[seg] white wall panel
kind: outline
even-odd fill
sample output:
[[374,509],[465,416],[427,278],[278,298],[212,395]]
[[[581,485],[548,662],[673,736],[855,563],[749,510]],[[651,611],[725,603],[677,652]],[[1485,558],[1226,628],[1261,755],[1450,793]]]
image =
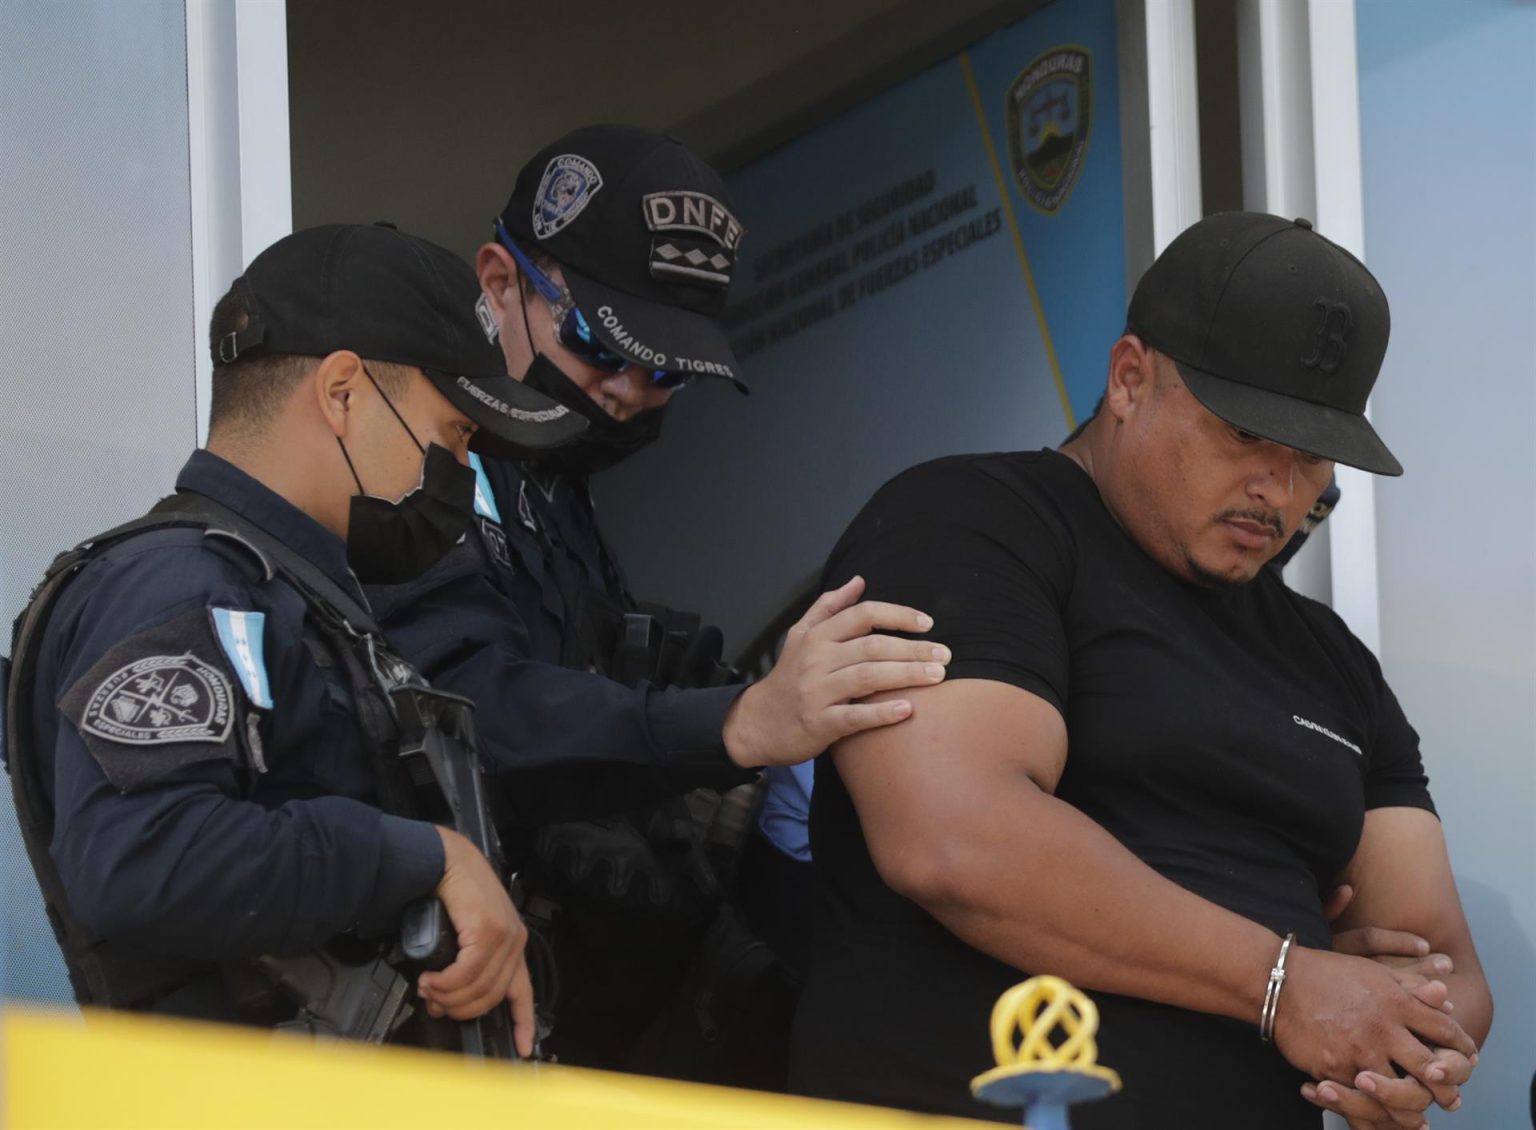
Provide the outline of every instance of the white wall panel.
[[[1536,181],[1536,5],[1508,0],[1361,0],[1357,5],[1365,244],[1393,309],[1392,340],[1373,402],[1375,425],[1405,466],[1404,477],[1377,482],[1376,527],[1380,561],[1381,655],[1384,670],[1418,732],[1465,908],[1497,1003],[1493,1030],[1458,1114],[1429,1113],[1436,1130],[1506,1130],[1526,1124],[1536,1051],[1536,689],[1536,374],[1529,331],[1536,312],[1536,216],[1530,188]],[[1464,159],[1447,164],[1432,157],[1449,145]]]
[[[77,540],[140,511],[169,488],[198,431],[193,392],[192,246],[188,218],[188,145],[184,16],[180,0],[10,0],[0,7],[0,226],[6,237],[0,264],[0,354],[7,368],[0,386],[0,523],[0,608],[8,625],[52,556]],[[0,803],[0,843],[6,876],[6,989],[11,995],[57,997],[67,993],[54,944],[37,906],[35,886],[17,837],[7,781]]]

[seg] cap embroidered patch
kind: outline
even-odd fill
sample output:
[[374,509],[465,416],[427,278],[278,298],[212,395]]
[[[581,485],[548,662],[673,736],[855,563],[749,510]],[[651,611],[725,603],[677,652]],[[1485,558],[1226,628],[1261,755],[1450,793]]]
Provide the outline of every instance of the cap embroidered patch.
[[643,209],[647,226],[653,232],[670,233],[653,238],[651,250],[650,273],[657,278],[674,278],[729,287],[737,249],[745,231],[725,204],[706,194],[689,190],[648,194],[643,199]]
[[517,407],[489,393],[468,378],[461,376],[454,381],[456,386],[490,409],[508,418],[529,423],[548,423],[562,418],[570,414],[570,409],[553,401],[548,401],[551,407],[530,410]]
[[532,226],[536,237],[541,240],[548,239],[570,224],[604,185],[598,169],[588,160],[576,154],[565,154],[552,159],[546,167],[536,193],[532,214]]
[[669,238],[656,240],[652,247],[651,272],[655,277],[676,276],[692,280],[713,283],[728,287],[731,281],[730,272],[734,262],[730,255],[710,247],[701,241]]
[[690,231],[710,237],[725,250],[734,251],[739,247],[744,230],[729,209],[714,197],[696,191],[676,191],[647,194],[643,199],[643,207],[648,228],[652,231]]
[[161,655],[142,659],[114,671],[93,691],[81,715],[80,730],[119,743],[138,745],[192,742],[224,743],[232,728],[232,689],[225,675],[190,652],[181,656]]

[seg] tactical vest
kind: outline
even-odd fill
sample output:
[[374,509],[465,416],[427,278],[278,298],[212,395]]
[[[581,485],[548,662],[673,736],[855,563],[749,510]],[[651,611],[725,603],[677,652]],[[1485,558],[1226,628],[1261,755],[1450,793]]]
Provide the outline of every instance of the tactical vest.
[[[5,706],[5,755],[24,844],[41,888],[47,915],[65,960],[75,997],[81,1004],[145,1010],[210,977],[250,986],[252,962],[216,966],[163,956],[98,937],[75,918],[50,852],[55,818],[38,773],[37,755],[31,747],[33,697],[42,642],[53,610],[66,586],[104,549],[145,533],[174,528],[202,529],[204,536],[240,548],[266,581],[279,577],[303,597],[313,622],[346,671],[373,769],[382,810],[413,818],[421,812],[421,784],[399,758],[401,733],[390,695],[403,686],[423,683],[413,668],[390,651],[366,607],[312,563],[262,529],[205,496],[184,492],[161,500],[146,515],[102,533],[57,556],[15,623]],[[237,1015],[235,1019],[268,1020],[265,1016]]]
[[[552,1026],[547,1046],[560,1058],[572,1064],[752,1086],[782,1086],[781,1078],[729,1062],[741,1045],[740,1032],[760,1030],[758,1012],[741,1007],[769,979],[772,953],[745,930],[725,900],[754,797],[699,788],[686,796],[651,797],[604,818],[509,828],[528,897],[525,918],[540,947],[534,967],[558,968],[559,978],[539,995],[541,1018]],[[533,533],[541,543],[544,570],[561,596],[560,666],[604,676],[628,686],[695,688],[738,682],[741,676],[722,661],[723,636],[696,615],[634,600],[616,556],[594,520],[586,484],[573,481],[564,503],[591,527],[593,560],[580,560],[566,540],[566,523],[543,512]]]

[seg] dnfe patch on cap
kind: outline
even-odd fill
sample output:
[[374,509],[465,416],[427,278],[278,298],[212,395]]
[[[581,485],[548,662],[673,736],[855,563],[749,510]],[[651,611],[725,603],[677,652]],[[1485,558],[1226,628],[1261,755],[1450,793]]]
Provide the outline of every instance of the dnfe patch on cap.
[[736,254],[745,230],[726,206],[707,194],[694,191],[674,191],[648,194],[642,200],[647,227],[652,231],[665,233],[690,232],[706,238],[701,239],[675,235],[659,236],[652,242],[650,272],[656,278],[676,277],[728,287]]
[[548,239],[570,224],[603,186],[601,174],[593,163],[577,154],[565,154],[553,158],[546,167],[536,193],[532,213],[532,226],[536,237],[541,240]]

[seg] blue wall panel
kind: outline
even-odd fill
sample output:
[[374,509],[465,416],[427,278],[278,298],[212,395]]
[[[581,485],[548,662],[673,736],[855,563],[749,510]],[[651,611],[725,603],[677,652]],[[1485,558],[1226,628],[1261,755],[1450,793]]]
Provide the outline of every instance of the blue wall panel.
[[[1051,5],[868,102],[732,176],[730,186],[747,233],[732,295],[731,330],[754,393],[743,399],[720,382],[706,382],[676,397],[663,443],[595,481],[599,507],[639,595],[701,611],[725,629],[728,645],[744,643],[819,564],[850,517],[880,483],[909,464],[954,452],[1035,447],[1056,442],[1091,408],[1102,386],[1108,347],[1123,323],[1126,298],[1118,81],[1113,0],[1078,0]],[[1089,56],[1086,145],[1075,181],[1055,212],[1040,211],[1019,191],[1010,154],[1008,94],[1031,62],[1060,48],[1081,49]]]

